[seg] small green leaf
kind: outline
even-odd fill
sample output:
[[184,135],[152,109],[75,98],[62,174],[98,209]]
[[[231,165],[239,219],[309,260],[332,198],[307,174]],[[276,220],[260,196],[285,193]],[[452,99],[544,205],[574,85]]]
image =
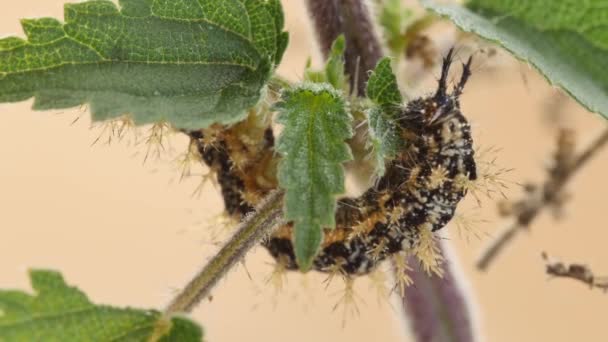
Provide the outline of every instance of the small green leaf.
[[191,342],[202,341],[202,330],[198,325],[184,318],[174,317],[170,323],[165,323],[160,312],[152,310],[142,310],[129,308],[123,309],[91,303],[85,294],[76,288],[68,286],[59,272],[35,270],[29,273],[35,295],[30,295],[24,292],[13,290],[0,290],[0,341],[43,341],[47,342],[74,341],[147,341],[152,335],[158,336],[160,341]]
[[347,85],[345,73],[345,66],[344,55],[346,47],[346,41],[344,35],[339,35],[333,43],[323,71],[318,71],[312,70],[310,60],[308,61],[305,72],[305,80],[314,83],[329,83],[336,89],[347,90]]
[[319,83],[326,83],[327,81],[327,77],[325,71],[326,70],[314,70],[312,67],[312,59],[309,57],[306,64],[304,74],[304,81],[306,82]]
[[330,54],[326,63],[325,71],[327,78],[327,82],[332,85],[336,89],[345,89],[346,85],[345,69],[345,65],[344,56],[346,45],[346,41],[344,35],[340,35],[333,43],[331,49]]
[[9,37],[0,40],[0,102],[18,102],[35,96],[34,109],[41,110],[69,108],[89,102],[93,120],[102,120],[130,113],[137,125],[166,120],[179,128],[198,129],[214,123],[232,123],[244,118],[246,110],[257,103],[275,65],[279,63],[287,44],[287,33],[282,32],[284,21],[280,0],[120,0],[120,10],[113,2],[106,0],[94,0],[65,6],[65,24],[50,18],[22,20],[22,25],[28,39]]
[[531,63],[552,83],[564,89],[579,102],[591,111],[599,113],[608,119],[608,3],[604,0],[585,1],[571,0],[473,0],[468,2],[466,7],[450,4],[439,4],[431,0],[422,0],[423,5],[441,15],[447,17],[463,30],[471,32],[501,45],[522,60]]
[[282,100],[277,106],[280,112],[278,122],[284,125],[284,129],[277,143],[277,150],[283,157],[279,165],[278,176],[280,186],[286,190],[285,216],[287,220],[293,221],[295,226],[295,253],[301,271],[308,271],[321,243],[323,228],[331,229],[335,227],[336,195],[345,192],[343,163],[353,158],[351,152],[345,141],[352,136],[352,118],[346,108],[346,104],[341,95],[328,84],[315,84],[307,83],[293,89],[285,90],[282,95]]
[[390,58],[383,58],[378,64],[373,72],[370,76],[367,86],[367,96],[373,101],[374,106],[367,111],[370,142],[377,167],[376,173],[380,176],[384,175],[386,159],[394,157],[402,148],[403,143],[399,133],[397,121],[400,109],[403,101],[397,82],[396,77],[392,71]]
[[398,85],[396,77],[392,71],[391,62],[391,58],[385,57],[379,61],[375,69],[370,76],[367,86],[366,91],[367,96],[376,104],[382,106],[401,105],[403,100]]

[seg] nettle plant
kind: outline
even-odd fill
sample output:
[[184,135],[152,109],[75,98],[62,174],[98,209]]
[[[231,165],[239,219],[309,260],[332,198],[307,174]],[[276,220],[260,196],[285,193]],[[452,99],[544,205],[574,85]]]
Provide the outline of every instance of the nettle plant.
[[[322,70],[305,69],[301,82],[291,83],[274,74],[289,43],[280,0],[118,0],[92,0],[66,5],[64,22],[50,18],[21,20],[27,38],[8,37],[0,40],[0,102],[16,102],[34,98],[34,110],[55,110],[88,104],[93,120],[125,125],[167,126],[190,137],[188,160],[206,164],[218,181],[227,214],[238,224],[234,234],[193,280],[161,311],[117,308],[93,304],[82,291],[67,285],[57,271],[34,270],[30,273],[34,294],[17,291],[0,291],[0,341],[132,341],[201,341],[203,329],[184,315],[209,295],[217,281],[256,244],[262,243],[283,270],[306,272],[312,270],[351,279],[367,275],[391,258],[396,290],[403,296],[412,280],[430,291],[429,298],[413,298],[410,317],[419,341],[427,341],[430,335],[448,341],[471,341],[476,339],[468,311],[436,235],[452,218],[461,199],[492,179],[479,166],[470,126],[459,100],[472,73],[473,55],[459,57],[453,48],[437,57],[429,56],[428,43],[419,33],[445,16],[462,29],[498,44],[529,63],[591,111],[608,116],[608,6],[605,0],[578,1],[472,0],[462,4],[441,4],[428,0],[420,1],[429,12],[416,15],[405,10],[399,0],[377,1],[374,5],[357,0],[306,0],[325,61]],[[405,53],[424,55],[431,66],[436,61],[440,71],[435,89],[427,96],[411,99],[400,90],[394,70]],[[353,197],[345,197],[345,170],[360,173],[368,189]],[[382,34],[376,34],[371,13],[377,13]],[[433,301],[445,304],[439,310]],[[394,57],[382,57],[386,50]]]

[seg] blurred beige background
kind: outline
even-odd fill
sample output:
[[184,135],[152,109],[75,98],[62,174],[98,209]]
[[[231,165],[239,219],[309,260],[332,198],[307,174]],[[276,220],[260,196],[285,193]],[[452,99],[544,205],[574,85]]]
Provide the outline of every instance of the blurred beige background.
[[[191,178],[180,183],[175,158],[186,146],[181,137],[170,138],[174,153],[165,153],[161,159],[142,163],[145,147],[122,143],[90,145],[103,131],[99,128],[90,129],[89,117],[80,109],[58,112],[31,112],[29,102],[0,106],[2,119],[0,141],[0,288],[29,288],[26,271],[29,267],[59,269],[70,283],[82,288],[95,302],[124,306],[163,308],[176,288],[184,284],[217,248],[211,241],[208,225],[221,210],[219,197],[212,185],[207,185],[199,198],[191,196],[199,181]],[[573,196],[564,219],[558,222],[543,214],[528,234],[523,234],[485,275],[474,271],[473,262],[488,238],[467,240],[451,233],[477,305],[484,340],[500,342],[523,341],[607,341],[608,295],[566,279],[547,280],[539,253],[544,250],[567,261],[589,263],[599,275],[608,275],[608,232],[605,225],[608,155],[605,150],[569,186]],[[319,275],[290,276],[279,296],[265,280],[272,270],[271,260],[260,247],[246,259],[251,280],[242,266],[230,274],[217,288],[212,302],[204,302],[192,316],[204,324],[209,341],[408,341],[390,303],[380,300],[367,279],[357,280],[359,316],[347,318],[344,326],[341,308],[332,313],[332,308],[339,299],[341,285],[337,281],[326,290]],[[478,144],[502,148],[497,158],[502,165],[516,169],[507,178],[517,182],[541,179],[554,139],[542,115],[551,99],[552,88],[529,68],[514,63],[490,74],[482,67],[473,77],[463,98],[463,110],[474,122]],[[297,81],[310,54],[318,60],[302,0],[284,0],[291,43],[279,73]],[[62,0],[1,1],[0,33],[22,35],[17,18],[44,16],[62,17]],[[569,101],[563,105],[568,122],[577,129],[582,146],[606,126],[604,121]],[[492,201],[485,201],[480,216],[491,221],[478,227],[492,236],[500,225]],[[507,191],[515,198],[520,192],[515,184]],[[475,207],[472,200],[462,208]]]

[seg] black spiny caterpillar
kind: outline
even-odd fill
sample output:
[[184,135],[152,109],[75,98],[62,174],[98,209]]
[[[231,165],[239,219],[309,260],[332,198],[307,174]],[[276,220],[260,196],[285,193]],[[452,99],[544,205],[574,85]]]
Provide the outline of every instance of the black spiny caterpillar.
[[[323,272],[340,272],[346,274],[367,274],[388,256],[403,251],[409,251],[417,245],[421,234],[441,229],[451,220],[459,202],[466,195],[468,184],[477,177],[469,123],[460,110],[459,98],[470,75],[471,59],[464,64],[461,78],[450,94],[447,88],[447,78],[453,55],[451,50],[444,59],[438,88],[434,95],[410,101],[400,115],[399,124],[401,137],[407,142],[406,147],[394,160],[387,162],[386,173],[375,185],[357,198],[344,198],[339,200],[336,215],[336,230],[326,230],[321,250],[314,261],[313,268]],[[204,141],[204,133],[191,133],[192,137],[196,140],[203,159],[217,174],[228,213],[239,218],[248,213],[263,195],[276,186],[275,168],[277,164],[271,162],[273,153],[273,137],[271,128],[267,128],[261,140],[243,139],[238,131],[243,131],[243,123],[224,130],[216,130],[213,147]],[[292,225],[288,224],[282,227],[263,243],[273,257],[287,269],[297,269],[292,240]],[[238,159],[247,161],[238,165]]]

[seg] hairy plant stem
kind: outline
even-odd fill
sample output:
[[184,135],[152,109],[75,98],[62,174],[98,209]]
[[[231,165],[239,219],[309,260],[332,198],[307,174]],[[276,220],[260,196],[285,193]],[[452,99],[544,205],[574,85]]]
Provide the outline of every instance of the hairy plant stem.
[[544,183],[542,196],[531,197],[525,200],[525,207],[513,221],[509,223],[482,253],[476,264],[477,269],[485,271],[510,242],[514,239],[518,232],[529,227],[530,225],[546,207],[550,206],[562,193],[563,189],[576,173],[592,159],[608,142],[608,129],[606,129],[586,148],[574,158],[570,168],[561,173],[558,179],[549,179]]
[[307,6],[315,27],[315,32],[323,55],[327,59],[333,42],[340,34],[344,34],[346,40],[345,63],[345,71],[350,78],[351,88],[356,95],[364,97],[367,80],[369,76],[368,71],[373,70],[379,60],[383,56],[382,47],[375,33],[373,22],[368,9],[364,2],[360,0],[306,0]]
[[245,217],[232,237],[222,248],[207,264],[177,295],[170,303],[164,312],[166,316],[182,312],[190,312],[202,300],[207,297],[214,286],[230,269],[238,263],[255,244],[270,233],[283,222],[283,191],[274,191],[257,207],[255,212]]

